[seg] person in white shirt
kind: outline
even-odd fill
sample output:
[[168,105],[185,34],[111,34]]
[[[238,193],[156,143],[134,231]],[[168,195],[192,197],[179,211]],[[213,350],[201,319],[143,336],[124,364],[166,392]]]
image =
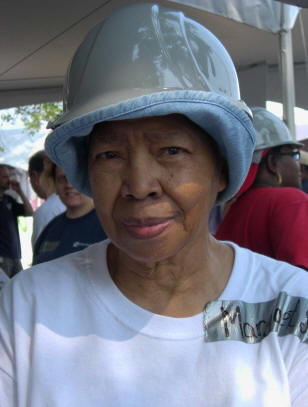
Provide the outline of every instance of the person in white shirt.
[[75,53],[67,74],[63,115],[52,124],[53,131],[47,138],[46,151],[76,189],[93,197],[99,219],[109,239],[78,252],[34,267],[21,273],[2,289],[0,315],[0,407],[72,406],[77,407],[168,407],[207,406],[254,407],[285,406],[303,407],[308,405],[308,275],[303,270],[241,248],[232,243],[216,241],[208,229],[209,214],[215,203],[229,200],[240,187],[248,172],[254,147],[255,135],[249,110],[240,99],[236,72],[229,56],[219,41],[206,29],[178,11],[149,3],[139,3],[118,10],[109,18],[92,29]]

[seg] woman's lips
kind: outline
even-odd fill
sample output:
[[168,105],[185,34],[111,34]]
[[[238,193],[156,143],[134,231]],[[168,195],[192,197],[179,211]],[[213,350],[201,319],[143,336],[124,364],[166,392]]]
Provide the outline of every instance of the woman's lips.
[[151,218],[147,219],[131,219],[123,220],[122,223],[129,234],[134,237],[138,239],[149,239],[160,235],[163,231],[167,229],[170,224],[172,220],[171,218]]

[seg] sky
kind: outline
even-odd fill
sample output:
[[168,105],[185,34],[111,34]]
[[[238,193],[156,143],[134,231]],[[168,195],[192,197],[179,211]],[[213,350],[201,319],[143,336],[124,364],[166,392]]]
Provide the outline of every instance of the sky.
[[[0,110],[0,130],[3,129],[3,130],[10,129],[20,129],[23,127],[23,123],[22,122],[17,116],[16,121],[14,124],[12,124],[2,121],[1,116],[3,114],[9,114],[7,113],[13,114],[14,112],[14,108],[10,108],[12,109],[4,109]],[[47,122],[43,122],[42,125],[40,132],[44,131],[47,124]]]
[[4,149],[4,151],[0,151],[0,163],[3,163],[26,170],[28,166],[28,160],[31,155],[40,150],[44,149],[44,142],[48,131],[45,128],[47,123],[44,123],[40,131],[33,136],[30,135],[23,131],[23,123],[18,118],[15,124],[6,123],[1,120],[1,113],[13,113],[13,109],[8,109],[6,110],[0,110],[0,149]]

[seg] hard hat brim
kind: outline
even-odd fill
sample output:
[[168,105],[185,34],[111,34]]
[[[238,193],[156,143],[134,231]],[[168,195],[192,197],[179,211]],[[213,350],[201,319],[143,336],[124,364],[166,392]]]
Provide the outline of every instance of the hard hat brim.
[[251,163],[255,140],[255,132],[251,121],[244,109],[240,107],[238,101],[233,101],[228,97],[209,92],[184,90],[186,91],[167,91],[150,94],[123,101],[119,103],[98,109],[75,118],[64,123],[51,132],[46,139],[45,147],[48,155],[55,163],[63,169],[72,185],[81,192],[91,196],[91,192],[88,175],[88,164],[87,138],[95,124],[106,121],[111,121],[168,115],[176,113],[184,115],[203,129],[216,141],[228,165],[228,187],[219,194],[218,202],[223,202],[233,197],[245,179]]

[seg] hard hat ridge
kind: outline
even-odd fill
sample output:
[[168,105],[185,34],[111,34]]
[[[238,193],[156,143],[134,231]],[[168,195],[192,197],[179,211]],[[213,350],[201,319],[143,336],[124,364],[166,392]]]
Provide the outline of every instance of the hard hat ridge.
[[141,3],[119,9],[108,19],[95,26],[88,34],[74,55],[67,72],[64,93],[64,114],[48,127],[54,128],[68,120],[102,107],[145,94],[170,90],[200,90],[222,94],[236,101],[240,99],[240,95],[237,75],[231,58],[219,40],[209,31],[198,23],[188,18],[181,11],[169,9],[150,3]]

